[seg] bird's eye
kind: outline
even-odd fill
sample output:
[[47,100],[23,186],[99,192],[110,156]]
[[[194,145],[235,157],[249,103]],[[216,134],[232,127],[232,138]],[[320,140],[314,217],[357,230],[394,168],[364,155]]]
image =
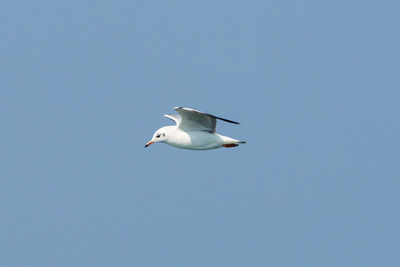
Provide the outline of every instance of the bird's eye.
[[155,137],[158,138],[160,137],[160,134],[159,134]]

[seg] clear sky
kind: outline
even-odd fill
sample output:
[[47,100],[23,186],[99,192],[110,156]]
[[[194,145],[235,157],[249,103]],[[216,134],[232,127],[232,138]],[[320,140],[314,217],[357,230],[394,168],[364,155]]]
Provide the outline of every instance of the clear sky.
[[[399,166],[400,34],[399,1],[45,1],[2,1],[0,9],[0,266],[10,267],[165,266],[230,266],[334,267],[339,266],[400,266],[400,173]],[[143,149],[156,129],[172,123],[161,115],[174,112],[173,106],[187,106],[242,123],[238,126],[219,121],[217,129],[220,133],[249,142],[236,148],[201,151],[180,150],[161,143]]]

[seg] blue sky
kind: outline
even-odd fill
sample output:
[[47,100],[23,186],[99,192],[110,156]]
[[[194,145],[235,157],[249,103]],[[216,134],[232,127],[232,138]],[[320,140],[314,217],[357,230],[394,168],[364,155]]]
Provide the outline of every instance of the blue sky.
[[[8,1],[0,5],[0,89],[0,237],[0,266],[230,266],[400,266],[399,162],[400,36],[399,4],[395,1],[307,1]],[[162,114],[173,113],[173,106],[187,106],[240,122],[239,126],[218,122],[218,132],[249,142],[236,148],[201,151],[180,150],[163,144],[142,148],[157,128],[172,123]]]

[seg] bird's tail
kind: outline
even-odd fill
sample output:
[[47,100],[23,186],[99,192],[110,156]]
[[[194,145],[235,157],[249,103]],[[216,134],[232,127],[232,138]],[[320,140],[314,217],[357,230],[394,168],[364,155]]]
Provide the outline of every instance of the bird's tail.
[[235,147],[239,145],[240,144],[245,144],[246,142],[247,141],[243,141],[235,139],[225,136],[222,136],[220,135],[218,136],[222,139],[222,143],[221,145],[225,147]]

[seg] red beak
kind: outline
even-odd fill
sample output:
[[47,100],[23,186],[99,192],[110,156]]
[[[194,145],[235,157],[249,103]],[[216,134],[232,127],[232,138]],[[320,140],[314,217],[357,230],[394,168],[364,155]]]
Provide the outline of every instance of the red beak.
[[154,143],[154,141],[148,141],[150,142],[146,143],[145,148]]

